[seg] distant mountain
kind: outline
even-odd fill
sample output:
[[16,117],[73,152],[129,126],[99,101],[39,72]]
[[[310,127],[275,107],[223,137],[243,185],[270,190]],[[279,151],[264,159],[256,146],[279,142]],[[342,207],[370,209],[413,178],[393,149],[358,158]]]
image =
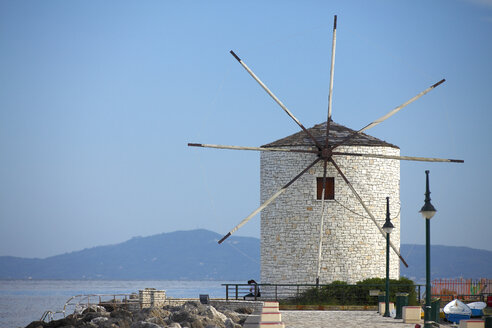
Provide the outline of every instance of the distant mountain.
[[[431,279],[444,278],[456,278],[460,277],[467,278],[492,278],[492,251],[462,247],[435,245],[431,245]],[[400,274],[417,282],[425,281],[425,260],[425,245],[401,244],[401,254],[409,265],[406,269],[403,264],[400,267]]]
[[216,244],[222,236],[216,233],[205,230],[193,230],[159,234],[147,237],[136,237],[120,244],[96,247],[92,248],[42,259],[28,259],[4,256],[0,258],[0,279],[78,279],[137,279],[148,280],[152,279],[171,280],[240,280],[259,279],[259,239],[249,237],[231,237],[221,245]]
[[[147,237],[136,237],[120,244],[96,247],[42,259],[30,259],[4,256],[0,258],[0,279],[77,279],[180,280],[239,280],[245,281],[251,279],[259,280],[260,263],[260,239],[249,237],[231,237],[221,245],[216,244],[222,236],[214,232],[203,230],[191,230],[160,234]],[[431,245],[431,269],[432,279],[461,277],[468,278],[492,278],[492,252],[464,247]],[[409,265],[409,269],[401,265],[401,274],[417,282],[425,281],[425,245],[401,244],[401,253]]]

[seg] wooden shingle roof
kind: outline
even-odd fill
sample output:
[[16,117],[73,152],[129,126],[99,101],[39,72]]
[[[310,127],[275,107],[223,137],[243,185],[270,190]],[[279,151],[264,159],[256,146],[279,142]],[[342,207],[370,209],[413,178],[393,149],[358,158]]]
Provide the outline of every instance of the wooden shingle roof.
[[[262,147],[300,147],[298,146],[314,147],[314,143],[304,131],[301,131],[268,144],[261,146]],[[386,142],[377,138],[371,136],[364,133],[360,133],[343,145],[350,146],[377,146],[399,148],[398,146]],[[340,143],[355,131],[344,126],[331,121],[330,126],[329,143],[332,145]],[[321,145],[325,145],[326,127],[326,122],[324,122],[307,129]]]

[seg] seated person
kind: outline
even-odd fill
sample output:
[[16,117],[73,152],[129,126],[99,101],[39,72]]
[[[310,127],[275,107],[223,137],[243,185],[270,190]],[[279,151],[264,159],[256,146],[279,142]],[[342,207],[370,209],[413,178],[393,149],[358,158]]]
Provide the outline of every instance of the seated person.
[[261,295],[259,287],[256,281],[254,280],[249,280],[247,285],[251,285],[249,289],[250,293],[244,296],[243,298],[245,301],[247,297],[260,297]]

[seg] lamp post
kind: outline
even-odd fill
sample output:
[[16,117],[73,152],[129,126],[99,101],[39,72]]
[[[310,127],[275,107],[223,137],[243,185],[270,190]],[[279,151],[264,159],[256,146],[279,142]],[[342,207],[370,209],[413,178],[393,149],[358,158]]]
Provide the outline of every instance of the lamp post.
[[430,328],[432,327],[430,315],[431,307],[431,293],[430,270],[430,219],[435,215],[436,211],[434,207],[431,203],[429,184],[429,170],[425,170],[426,178],[426,185],[425,200],[424,205],[421,209],[420,212],[423,218],[426,219],[426,296],[424,312],[424,328]]
[[386,220],[382,228],[386,235],[386,281],[385,304],[385,311],[383,317],[390,317],[389,302],[389,271],[390,265],[389,261],[390,245],[390,234],[394,228],[394,227],[390,220],[389,201],[389,197],[386,197],[387,202],[386,213]]

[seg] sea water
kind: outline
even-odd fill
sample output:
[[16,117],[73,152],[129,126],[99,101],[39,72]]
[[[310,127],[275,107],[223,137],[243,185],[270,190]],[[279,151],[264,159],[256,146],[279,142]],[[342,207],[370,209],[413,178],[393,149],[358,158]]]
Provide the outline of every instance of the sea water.
[[92,280],[0,280],[0,328],[11,328],[24,327],[34,320],[39,320],[45,311],[49,310],[54,312],[62,309],[69,298],[76,295],[87,294],[125,294],[136,293],[140,290],[147,288],[154,288],[158,290],[166,290],[166,295],[175,298],[198,298],[200,294],[207,294],[212,298],[225,298],[225,287],[220,285],[224,282],[212,281],[171,281],[167,280],[157,281],[122,281],[104,280],[100,281]]

